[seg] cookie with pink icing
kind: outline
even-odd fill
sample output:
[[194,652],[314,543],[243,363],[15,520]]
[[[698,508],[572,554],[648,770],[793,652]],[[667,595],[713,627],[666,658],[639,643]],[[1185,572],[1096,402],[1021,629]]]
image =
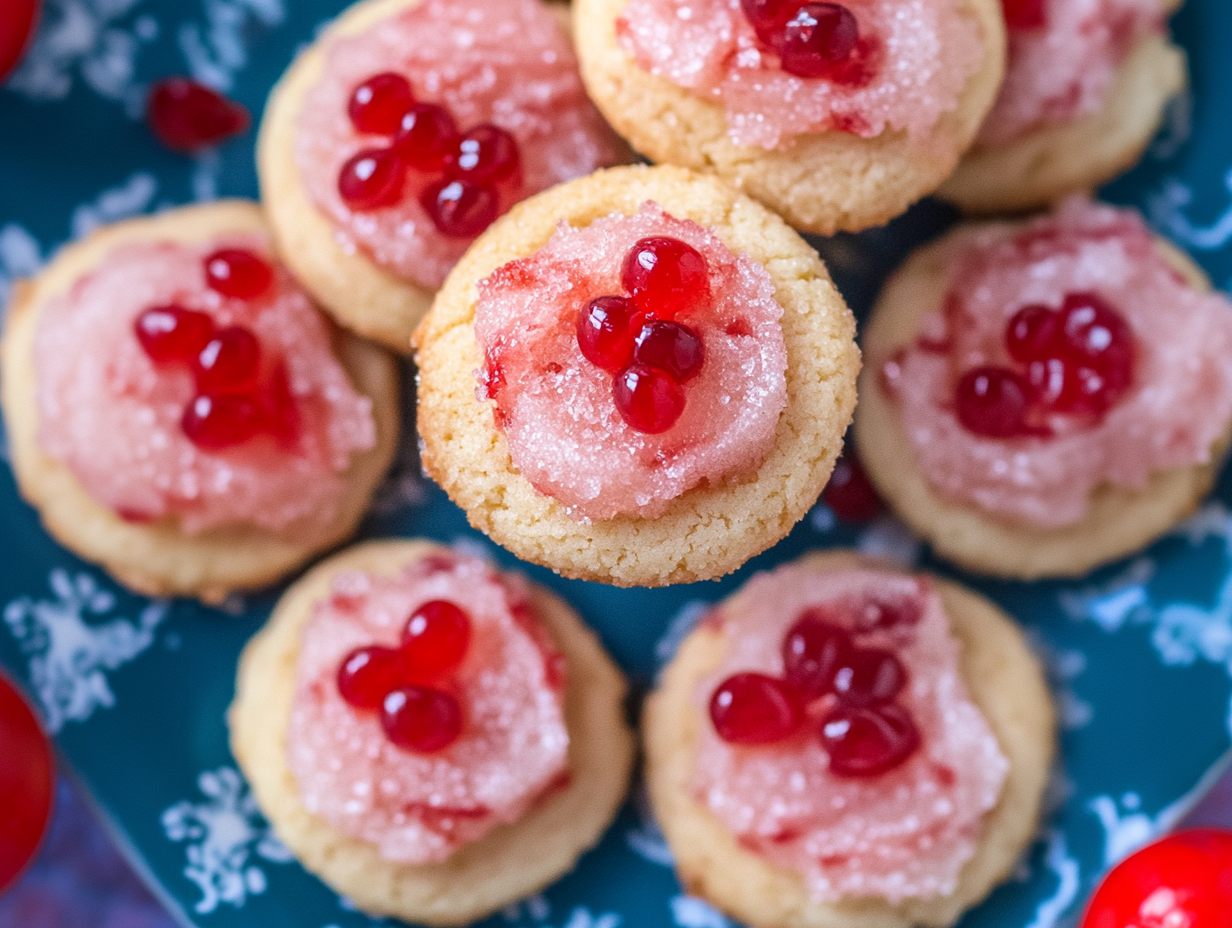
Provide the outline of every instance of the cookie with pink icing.
[[537,0],[367,0],[350,8],[320,39],[300,55],[274,91],[262,127],[258,156],[263,193],[281,249],[299,276],[341,323],[405,353],[411,332],[447,274],[475,237],[519,200],[561,182],[628,159],[628,152],[585,95],[565,25],[566,10]]
[[761,928],[794,925],[860,924],[861,916],[878,925],[951,924],[1009,874],[1034,834],[1053,751],[1053,713],[1041,671],[1014,624],[989,602],[948,582],[907,573],[842,552],[813,555],[750,579],[736,594],[718,605],[685,640],[646,706],[644,722],[651,799],[686,886],[740,920]]
[[1187,74],[1184,53],[1167,38],[1166,17],[1180,5],[1176,0],[1004,0],[1009,39],[1006,77],[997,100],[981,128],[975,144],[940,194],[975,213],[1020,210],[1047,205],[1075,192],[1093,189],[1135,164],[1162,123],[1168,103],[1186,88]]
[[230,590],[266,584],[352,532],[391,457],[397,431],[397,373],[385,353],[338,333],[272,253],[268,233],[256,205],[233,200],[109,226],[62,252],[34,282],[20,291],[4,335],[4,404],[18,481],[52,533],[80,554],[103,564],[125,582],[148,593],[218,597]]
[[1004,62],[1004,25],[998,0],[926,0],[905,5],[891,0],[852,0],[842,3],[806,3],[799,0],[582,0],[576,24],[583,75],[598,106],[635,148],[656,161],[711,171],[729,179],[804,230],[825,234],[857,230],[888,221],[945,180],[971,142],[996,93]]
[[889,284],[873,314],[866,342],[869,361],[855,433],[868,474],[886,500],[942,553],[974,569],[1014,576],[1073,575],[1137,549],[1184,517],[1210,486],[1225,453],[1232,424],[1232,307],[1185,257],[1153,236],[1135,212],[1075,198],[1048,215],[1025,223],[965,226],[913,256]]
[[555,596],[470,555],[419,540],[366,543],[329,559],[291,587],[243,656],[230,718],[233,749],[265,813],[299,860],[367,912],[428,924],[466,924],[536,891],[571,868],[577,857],[598,839],[623,798],[632,762],[632,741],[622,716],[623,679],[573,611]]

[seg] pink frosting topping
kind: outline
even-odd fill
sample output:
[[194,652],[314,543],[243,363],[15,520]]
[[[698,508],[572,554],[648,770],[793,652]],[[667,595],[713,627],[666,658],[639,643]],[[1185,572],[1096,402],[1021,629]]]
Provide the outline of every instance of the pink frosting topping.
[[[1232,417],[1232,307],[1224,295],[1195,291],[1164,257],[1141,218],[1134,212],[1074,198],[1015,234],[1002,227],[984,228],[957,241],[946,259],[950,291],[943,310],[923,319],[921,340],[892,359],[875,359],[900,406],[909,442],[925,478],[942,494],[1018,522],[1045,528],[1074,524],[1085,516],[1092,492],[1103,483],[1140,489],[1156,471],[1206,462]],[[1132,331],[1137,349],[1133,383],[1100,421],[1062,415],[1049,417],[1046,437],[982,438],[962,427],[955,411],[955,383],[964,372],[984,364],[1012,366],[1005,343],[1007,322],[1023,307],[1036,304],[1056,309],[1073,292],[1094,293],[1117,310]]]
[[[568,734],[563,709],[564,661],[532,610],[527,584],[515,575],[500,575],[479,559],[434,555],[409,565],[399,576],[388,577],[350,571],[336,576],[331,597],[318,603],[302,633],[293,709],[287,734],[287,756],[305,808],[347,835],[376,845],[383,858],[400,863],[418,864],[445,860],[456,848],[481,837],[499,824],[515,822],[536,802],[568,782]],[[453,743],[436,753],[420,754],[397,747],[387,737],[375,712],[358,711],[343,700],[336,684],[339,665],[351,650],[375,644],[396,647],[408,618],[420,605],[442,599],[461,607],[471,618],[470,645],[450,684],[464,711],[462,733]]]
[[856,18],[871,77],[854,83],[793,76],[780,68],[778,56],[758,39],[738,0],[630,0],[616,24],[620,42],[642,68],[702,97],[721,102],[726,112],[729,136],[738,144],[774,149],[788,147],[797,135],[839,130],[870,139],[888,130],[905,130],[914,142],[926,142],[941,115],[955,110],[968,79],[978,70],[984,54],[979,27],[960,0],[845,0],[844,4]]
[[[975,854],[985,813],[996,804],[1010,766],[980,709],[972,702],[958,668],[959,645],[951,633],[943,605],[927,580],[866,568],[821,572],[806,565],[790,564],[752,578],[736,600],[721,607],[709,621],[729,646],[717,671],[697,688],[696,703],[702,714],[717,684],[733,673],[758,672],[777,677],[785,673],[781,644],[787,631],[805,611],[840,602],[893,603],[895,615],[908,618],[895,624],[866,625],[859,609],[829,610],[828,621],[845,621],[859,646],[892,649],[905,667],[909,680],[896,700],[913,718],[921,739],[919,749],[896,768],[871,778],[840,777],[831,772],[828,756],[810,721],[798,735],[773,745],[737,746],[721,739],[708,720],[701,726],[691,790],[738,838],[741,844],[776,864],[804,875],[813,897],[822,901],[879,895],[892,903],[953,893],[962,866]],[[808,719],[824,715],[835,697],[827,696],[807,708]]]
[[[275,266],[273,286],[251,301],[226,297],[206,286],[203,259],[217,248],[241,248],[269,256],[265,242],[253,236],[225,236],[206,246],[166,242],[134,243],[115,247],[98,267],[78,279],[70,289],[47,304],[39,317],[34,349],[40,429],[38,439],[44,452],[67,465],[92,497],[128,520],[145,521],[173,515],[189,534],[230,524],[248,524],[309,539],[330,528],[348,488],[344,474],[354,454],[374,447],[376,439],[371,400],[357,393],[332,351],[330,328],[290,275]],[[188,440],[180,424],[185,408],[196,393],[188,366],[154,364],[137,339],[133,322],[147,309],[174,303],[209,315],[217,326],[243,326],[256,335],[263,353],[282,360],[299,427],[290,443],[263,434],[233,447],[208,452]]]
[[[611,215],[578,229],[562,223],[548,243],[531,256],[504,265],[480,283],[474,330],[486,360],[477,397],[494,400],[497,425],[504,432],[514,465],[539,491],[564,503],[576,519],[606,519],[623,514],[654,518],[676,497],[700,483],[741,475],[758,466],[772,447],[779,416],[786,403],[786,351],[773,284],[764,267],[728,249],[715,235],[691,221],[670,217],[657,204],[646,202],[635,216]],[[659,434],[645,434],[623,421],[613,401],[613,376],[583,358],[578,343],[578,315],[592,298],[622,293],[621,264],[635,242],[649,236],[669,236],[700,251],[708,267],[712,302],[683,319],[701,335],[706,356],[700,372],[687,386],[687,402],[676,424]]]
[[357,34],[331,41],[322,78],[306,95],[298,124],[295,155],[311,200],[332,220],[338,241],[347,249],[363,251],[385,270],[430,288],[438,287],[469,244],[471,239],[441,235],[420,203],[419,192],[436,177],[412,170],[407,174],[406,194],[398,203],[372,211],[352,212],[337,190],[340,167],[361,149],[388,144],[386,139],[357,133],[348,117],[348,101],[354,88],[378,72],[396,72],[408,78],[418,101],[446,106],[462,131],[483,123],[493,123],[514,135],[521,153],[521,183],[501,186],[501,213],[524,197],[622,160],[623,147],[585,94],[570,40],[555,15],[541,0],[426,0]]
[[1043,5],[1043,24],[1025,28],[1010,28],[1007,72],[998,98],[981,129],[977,144],[991,147],[1004,146],[1036,128],[1067,122],[1100,109],[1115,79],[1116,71],[1140,37],[1163,30],[1162,0],[1047,0]]

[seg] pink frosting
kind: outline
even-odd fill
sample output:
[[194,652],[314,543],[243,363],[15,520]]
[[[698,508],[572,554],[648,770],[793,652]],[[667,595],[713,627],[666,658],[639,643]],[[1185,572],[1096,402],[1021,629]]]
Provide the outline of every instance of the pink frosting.
[[844,4],[856,17],[862,36],[875,42],[874,77],[861,87],[793,76],[780,69],[777,56],[759,41],[738,0],[630,0],[616,24],[619,40],[642,68],[702,97],[722,102],[726,112],[729,136],[738,144],[774,149],[788,147],[797,135],[839,130],[870,138],[889,130],[905,130],[915,142],[926,142],[941,115],[956,109],[967,80],[978,70],[984,54],[979,28],[960,0],[845,0]]
[[[956,242],[947,259],[950,292],[944,312],[932,313],[923,321],[921,341],[884,365],[887,381],[899,402],[909,441],[921,471],[936,490],[951,498],[1021,523],[1047,528],[1073,524],[1085,516],[1093,490],[1104,483],[1140,489],[1156,471],[1206,462],[1232,417],[1232,306],[1224,295],[1195,291],[1164,258],[1137,213],[1075,198],[1016,234],[987,227]],[[1134,384],[1098,425],[1059,415],[1048,421],[1054,435],[1006,440],[980,437],[961,427],[954,411],[954,386],[963,372],[983,364],[1012,366],[1004,342],[1006,322],[1024,305],[1041,304],[1056,308],[1072,292],[1095,292],[1120,313],[1134,333],[1137,355]]]
[[347,250],[361,250],[387,271],[430,288],[438,287],[471,242],[441,235],[419,202],[418,192],[436,177],[409,172],[406,195],[399,204],[369,212],[352,212],[338,194],[337,179],[342,164],[362,148],[387,145],[387,140],[358,134],[347,116],[347,102],[354,87],[376,73],[393,70],[409,78],[418,100],[448,107],[462,130],[489,121],[511,132],[519,142],[523,180],[520,189],[502,190],[502,212],[524,197],[623,160],[624,148],[585,94],[570,40],[556,17],[540,0],[428,0],[383,21],[361,34],[332,41],[321,80],[305,97],[296,135],[296,157],[309,197],[332,221],[338,242]]
[[[499,824],[515,822],[543,796],[567,783],[569,738],[563,711],[563,660],[530,608],[527,584],[515,575],[500,575],[482,561],[470,558],[433,556],[410,565],[396,578],[349,572],[336,576],[331,598],[317,603],[312,618],[302,631],[294,704],[287,734],[287,757],[305,808],[347,835],[374,844],[384,858],[398,863],[418,864],[445,860],[456,848],[481,837]],[[435,754],[418,754],[396,747],[385,735],[376,712],[356,710],[341,699],[336,682],[339,665],[352,650],[371,645],[397,646],[408,617],[422,604],[442,598],[463,608],[471,618],[471,643],[452,685],[463,707],[465,722],[460,738]]]
[[[266,242],[253,236],[228,236],[202,246],[160,242],[126,244],[113,249],[98,267],[78,279],[66,293],[48,303],[39,318],[34,347],[41,448],[68,466],[93,498],[124,517],[137,522],[173,515],[189,534],[224,525],[251,524],[275,531],[290,529],[307,542],[330,528],[348,488],[344,473],[355,453],[372,448],[376,440],[371,400],[357,393],[333,353],[330,328],[295,281],[279,267],[271,291],[251,302],[221,297],[205,285],[203,258],[218,247],[248,248],[269,257]],[[153,364],[134,334],[134,321],[145,309],[174,302],[210,314],[218,326],[238,324],[253,330],[266,354],[282,357],[300,421],[300,436],[289,448],[264,435],[223,451],[203,451],[188,440],[179,425],[184,409],[194,395],[193,377],[186,366]]]
[[[611,215],[580,229],[562,223],[549,242],[534,254],[501,267],[480,284],[474,331],[487,361],[478,398],[495,398],[497,424],[505,434],[514,465],[539,491],[563,502],[578,519],[606,519],[623,514],[652,518],[662,513],[672,499],[700,483],[741,475],[758,466],[772,447],[779,416],[786,403],[786,353],[772,281],[762,266],[729,250],[715,235],[695,223],[666,215],[657,204],[647,203],[633,216]],[[687,404],[678,422],[661,434],[645,434],[629,427],[617,412],[612,396],[612,376],[584,359],[577,344],[577,313],[594,297],[622,294],[621,267],[626,253],[639,238],[653,235],[675,237],[695,247],[708,262],[714,306],[681,320],[696,329],[704,342],[705,362],[700,375],[686,384]]]
[[913,625],[861,631],[855,636],[859,645],[894,649],[910,677],[897,702],[910,713],[921,734],[921,748],[900,766],[872,779],[841,778],[830,774],[827,754],[811,726],[789,741],[769,746],[739,747],[721,740],[708,720],[702,725],[690,789],[747,847],[776,864],[804,875],[813,897],[822,901],[879,895],[894,904],[909,898],[929,898],[952,893],[963,865],[974,856],[986,813],[997,801],[1010,766],[980,709],[972,702],[958,668],[959,649],[940,600],[927,581],[865,568],[823,572],[795,563],[752,577],[736,602],[723,606],[711,621],[729,645],[721,666],[696,690],[697,711],[704,714],[715,687],[733,673],[753,671],[782,676],[781,644],[787,630],[807,608],[846,599],[905,600],[918,602],[920,619]]
[[977,144],[992,147],[1005,145],[1036,128],[1063,123],[1100,109],[1115,79],[1116,72],[1139,37],[1163,30],[1162,0],[1047,0],[1043,28],[1010,30],[1007,73],[998,98],[981,129]]

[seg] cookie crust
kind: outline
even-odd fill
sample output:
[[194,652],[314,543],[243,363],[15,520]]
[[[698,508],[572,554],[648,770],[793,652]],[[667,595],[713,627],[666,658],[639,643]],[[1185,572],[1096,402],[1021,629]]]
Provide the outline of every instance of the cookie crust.
[[[836,903],[819,903],[811,900],[803,877],[744,849],[722,823],[688,792],[699,726],[707,723],[696,705],[696,686],[720,664],[726,650],[722,635],[702,625],[688,636],[646,703],[642,722],[648,786],[653,808],[676,858],[679,877],[687,892],[700,896],[742,922],[761,928],[947,928],[1008,876],[1036,833],[1042,800],[1055,753],[1055,720],[1050,695],[1037,662],[1017,625],[989,601],[956,583],[933,578],[960,645],[960,670],[974,701],[985,716],[1011,766],[998,803],[987,815],[976,854],[963,870],[955,894],[934,900],[907,900],[896,907],[879,898],[855,898]],[[807,554],[802,562],[820,571],[869,566],[898,570],[842,550]]]
[[565,701],[572,780],[565,789],[547,798],[514,824],[499,826],[479,840],[458,849],[444,862],[414,867],[386,861],[371,844],[346,836],[301,806],[297,782],[286,760],[286,732],[291,714],[301,630],[311,616],[313,603],[328,596],[334,575],[353,569],[390,576],[412,561],[447,548],[421,540],[364,542],[316,566],[286,591],[268,623],[245,648],[239,666],[236,697],[228,713],[232,750],[261,808],[301,863],[365,912],[431,925],[465,925],[543,888],[571,869],[580,855],[595,844],[615,814],[627,789],[635,747],[623,714],[625,681],[596,638],[564,601],[540,586],[531,586],[535,608],[566,659],[568,680]]
[[150,596],[189,595],[214,603],[233,590],[265,586],[292,571],[318,552],[339,543],[354,531],[395,452],[399,427],[397,366],[385,351],[345,333],[335,332],[334,351],[358,391],[372,399],[378,440],[374,448],[354,456],[347,474],[349,486],[330,534],[320,544],[306,545],[296,539],[294,528],[279,534],[253,526],[222,526],[194,535],[184,534],[173,516],[140,525],[127,522],[91,497],[66,465],[44,454],[37,441],[38,421],[33,346],[39,313],[49,300],[67,290],[79,277],[100,263],[113,248],[124,242],[158,240],[199,243],[229,232],[268,235],[268,228],[256,203],[233,200],[179,209],[102,228],[85,239],[64,248],[36,279],[18,285],[0,344],[0,397],[8,429],[13,470],[22,496],[38,509],[46,531],[69,549],[104,568],[126,586]]
[[[861,403],[855,418],[854,437],[864,468],[880,495],[915,532],[931,544],[936,553],[972,571],[1010,578],[1075,577],[1146,546],[1188,515],[1213,486],[1232,436],[1232,423],[1208,463],[1159,471],[1139,491],[1104,483],[1093,492],[1087,517],[1075,524],[1049,530],[1016,523],[939,495],[916,465],[896,403],[884,392],[879,372],[885,360],[917,338],[921,316],[940,307],[946,291],[946,266],[965,229],[961,229],[915,252],[888,281],[865,328],[864,344],[869,360],[860,382]],[[1156,246],[1195,288],[1208,291],[1211,283],[1187,255],[1160,239]],[[1017,226],[1000,223],[1008,232]]]
[[[720,577],[781,539],[815,502],[832,469],[855,403],[855,378],[861,361],[854,340],[854,321],[817,254],[777,216],[719,181],[680,168],[636,166],[610,169],[547,191],[520,204],[483,234],[451,274],[416,336],[420,381],[418,421],[425,469],[467,513],[471,524],[523,559],[549,567],[563,575],[623,586],[659,586]],[[779,419],[773,448],[757,471],[739,479],[695,487],[673,500],[656,520],[627,516],[588,523],[573,520],[562,504],[538,491],[515,470],[503,435],[496,429],[490,404],[475,402],[475,370],[482,366],[473,326],[477,281],[508,261],[531,254],[547,242],[561,219],[578,227],[615,212],[631,215],[647,200],[656,200],[672,216],[691,219],[712,230],[730,248],[767,267],[784,311],[782,323],[787,352],[787,405]]]
[[977,20],[984,38],[985,56],[980,70],[970,78],[955,110],[944,115],[934,130],[932,151],[911,142],[905,132],[886,132],[870,140],[837,131],[799,136],[789,148],[774,151],[737,145],[729,139],[723,105],[700,98],[664,78],[645,72],[618,43],[615,24],[628,0],[577,0],[573,27],[582,73],[592,99],[615,129],[650,160],[717,174],[781,215],[796,229],[827,235],[840,231],[857,231],[886,222],[938,187],[953,172],[961,155],[969,147],[994,100],[1004,73],[1006,36],[1001,4],[995,0],[965,0],[971,16]]

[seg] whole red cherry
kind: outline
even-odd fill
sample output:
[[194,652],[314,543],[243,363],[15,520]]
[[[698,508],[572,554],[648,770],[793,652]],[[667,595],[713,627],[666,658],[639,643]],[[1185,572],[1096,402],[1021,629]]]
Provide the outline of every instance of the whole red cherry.
[[0,891],[1,895],[16,879],[36,854],[49,821],[55,784],[53,759],[50,745],[32,709],[15,687],[0,672],[0,811]]
[[6,79],[20,61],[34,34],[39,16],[40,0],[7,0],[0,9],[0,82]]
[[1081,928],[1225,928],[1232,917],[1232,832],[1209,829],[1199,829],[1176,833],[1145,847],[1124,860],[1108,874],[1089,902]]

